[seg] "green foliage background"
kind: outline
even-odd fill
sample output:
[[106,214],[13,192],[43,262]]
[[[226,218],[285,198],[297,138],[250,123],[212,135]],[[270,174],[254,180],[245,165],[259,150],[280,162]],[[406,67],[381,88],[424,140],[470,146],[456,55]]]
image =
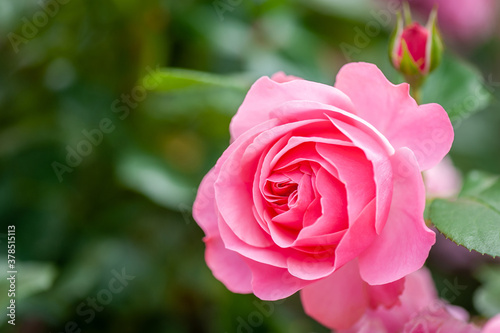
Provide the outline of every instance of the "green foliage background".
[[[375,62],[390,77],[399,80],[386,58],[387,41],[391,26],[387,26],[347,60],[340,47],[343,42],[354,46],[356,29],[373,20],[369,1],[243,0],[221,14],[214,8],[214,1],[176,0],[66,0],[38,31],[15,49],[8,37],[11,32],[23,37],[26,20],[31,22],[41,9],[38,1],[0,1],[0,244],[1,248],[0,323],[2,332],[144,332],[245,332],[245,323],[254,332],[329,332],[304,314],[297,295],[281,303],[262,303],[252,296],[232,294],[212,276],[204,261],[203,232],[191,218],[190,209],[198,184],[229,143],[228,123],[244,97],[246,85],[262,75],[270,75],[279,71],[332,85],[337,70],[349,60]],[[485,86],[493,95],[493,104],[486,110],[465,119],[470,103],[484,104],[482,99],[466,95],[456,96],[450,107],[456,116],[456,139],[451,156],[463,172],[475,169],[500,174],[500,118],[496,99],[500,94],[500,42],[494,38],[475,48],[453,50],[477,65],[491,82]],[[164,67],[182,68],[213,73],[206,84],[173,84],[162,80],[159,87],[129,104],[124,101],[153,69]],[[6,324],[5,308],[8,304],[6,274],[7,225],[16,225],[16,256],[18,271],[18,292],[16,296],[16,327]],[[113,126],[81,161],[58,177],[53,162],[65,164],[68,152],[87,140],[83,132],[98,129],[104,118]],[[77,314],[78,306],[108,289],[113,272],[123,270],[135,278],[92,316]],[[473,270],[445,271],[434,265],[436,280],[459,278],[468,286],[465,296],[453,301],[477,313],[471,302],[473,292],[487,274],[476,279]]]

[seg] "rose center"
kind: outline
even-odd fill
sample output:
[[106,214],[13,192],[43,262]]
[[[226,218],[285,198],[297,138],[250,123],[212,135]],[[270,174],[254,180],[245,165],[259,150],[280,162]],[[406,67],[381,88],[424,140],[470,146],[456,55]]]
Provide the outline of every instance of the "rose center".
[[285,176],[282,176],[286,178],[280,181],[267,180],[265,188],[265,197],[268,202],[275,208],[276,214],[279,214],[294,206],[293,205],[297,202],[298,196],[298,184],[292,180]]

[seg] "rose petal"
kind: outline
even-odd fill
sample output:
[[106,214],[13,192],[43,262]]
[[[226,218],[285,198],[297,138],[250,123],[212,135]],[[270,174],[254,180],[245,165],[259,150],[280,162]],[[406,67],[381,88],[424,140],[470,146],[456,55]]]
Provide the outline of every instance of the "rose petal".
[[[439,300],[435,286],[429,271],[425,267],[413,273],[408,275],[404,279],[404,289],[398,300],[394,298],[398,290],[397,285],[392,294],[392,299],[378,298],[379,305],[386,305],[392,303],[392,301],[399,301],[388,309],[386,306],[378,306],[374,309],[373,291],[380,287],[384,288],[387,285],[374,286],[370,286],[368,290],[372,290],[372,303],[371,309],[368,309],[363,318],[359,321],[350,329],[338,333],[356,333],[364,327],[381,326],[385,329],[381,332],[400,332],[405,324],[413,317],[423,310],[429,307],[441,307],[444,303]],[[387,284],[391,287],[395,284]],[[395,282],[400,283],[402,279]]]
[[283,83],[295,80],[302,80],[301,78],[291,75],[286,75],[284,72],[280,71],[272,75],[271,80],[272,80],[279,83]]
[[[307,100],[291,100],[280,105],[271,111],[271,116],[278,119],[282,122],[293,122],[314,119],[338,119],[338,120],[355,127],[360,130],[376,144],[378,145],[381,150],[385,151],[389,154],[393,154],[394,150],[389,141],[371,124],[362,118],[350,112],[333,105],[325,104],[317,101]],[[338,136],[338,131],[334,131],[337,136],[334,138],[342,139],[342,136]],[[346,134],[343,132],[345,138]]]
[[496,333],[500,332],[500,314],[490,319],[483,328],[482,333]]
[[[316,177],[316,188],[321,198],[322,216],[316,221],[314,223],[304,227],[300,232],[298,239],[304,239],[315,236],[319,236],[338,232],[343,230],[348,227],[347,209],[346,190],[344,185],[337,179],[331,175],[324,169],[320,169]],[[330,245],[328,244],[320,244],[323,245]]]
[[286,261],[288,257],[293,255],[293,250],[282,249],[273,243],[273,244],[267,247],[260,247],[252,246],[240,239],[231,229],[224,220],[222,216],[219,216],[219,228],[221,237],[227,249],[234,251],[242,255],[245,259],[250,258],[255,261],[265,264],[284,268],[287,267]]
[[373,171],[373,167],[361,149],[353,147],[344,147],[337,145],[318,143],[316,149],[320,155],[333,165],[338,171],[338,178],[345,184],[347,191],[349,219],[354,221],[364,208],[375,196],[375,187]]
[[394,191],[390,211],[386,225],[380,236],[373,243],[359,258],[360,272],[363,280],[373,285],[383,284],[395,281],[419,269],[424,263],[431,247],[435,242],[435,234],[425,224],[423,217],[425,205],[425,190],[417,162],[412,152],[407,148],[401,148],[390,158],[394,172]]
[[198,192],[196,200],[193,206],[193,216],[205,232],[204,242],[206,246],[205,255],[205,259],[214,276],[224,284],[231,291],[237,293],[249,293],[252,291],[251,284],[251,272],[241,256],[233,251],[226,249],[219,234],[217,212],[213,200],[215,194],[213,185],[216,177],[217,167],[209,172],[203,179]]
[[376,194],[375,198],[376,204],[376,211],[375,230],[379,234],[385,225],[389,211],[389,203],[392,197],[392,170],[388,155],[392,155],[394,149],[390,146],[384,145],[381,140],[374,141],[378,136],[376,132],[364,131],[358,128],[356,123],[352,124],[342,121],[338,119],[329,117],[333,124],[351,140],[355,145],[363,150],[368,160],[372,163],[373,167],[374,180],[376,185]]
[[[277,120],[273,120],[256,127],[254,132],[250,132],[240,138],[240,141],[229,146],[219,159],[213,169],[205,176],[200,185],[198,191],[193,207],[193,216],[196,221],[202,228],[207,236],[215,235],[219,235],[218,226],[218,204],[215,195],[214,186],[220,175],[220,171],[223,165],[235,150],[242,149],[248,141],[252,141],[259,132],[276,127]],[[240,165],[234,163],[233,168],[229,168],[230,172],[223,175],[223,177],[227,177],[230,175],[234,175]]]
[[352,261],[347,264],[328,277],[313,283],[301,290],[300,295],[305,312],[310,316],[322,324],[333,329],[346,329],[353,325],[364,313],[368,306],[368,299],[367,284],[361,279],[356,261]]
[[[307,210],[314,198],[314,192],[312,188],[311,179],[310,175],[304,175],[298,185],[297,202],[287,211],[274,217],[269,225],[271,236],[278,246],[283,247],[288,247],[295,241],[298,231],[301,227],[305,212]],[[291,228],[297,225],[300,225],[300,227],[292,230]]]
[[335,251],[335,268],[337,269],[341,267],[361,254],[375,240],[377,236],[373,221],[376,211],[376,201],[374,198],[364,209],[355,221],[353,221],[343,237]]
[[288,270],[293,275],[302,279],[311,280],[322,278],[329,275],[334,271],[336,261],[334,257],[335,253],[333,247],[330,251],[324,252],[319,250],[330,245],[337,245],[334,243],[323,243],[324,241],[331,240],[338,241],[337,238],[330,239],[322,236],[337,234],[344,231],[347,227],[347,217],[345,197],[345,190],[339,181],[335,179],[324,170],[319,170],[317,177],[317,182],[318,190],[322,197],[322,204],[324,211],[324,215],[317,220],[314,224],[301,230],[298,240],[305,241],[311,237],[318,236],[316,246],[319,253],[302,256],[295,256],[287,259]]
[[331,255],[331,253],[326,252],[326,254],[309,254],[302,256],[296,256],[287,258],[288,272],[293,276],[298,278],[302,280],[317,280],[325,277],[332,274],[334,270],[334,263],[329,258]]
[[[323,234],[318,236],[309,236],[306,238],[299,238],[294,242],[293,247],[298,249],[303,252],[308,253],[312,253],[323,258],[328,253],[329,253],[328,257],[331,257],[335,254],[331,252],[333,252],[342,238],[345,234],[347,230],[343,230],[336,232],[327,234]],[[336,245],[329,245],[334,244]]]
[[405,305],[405,308],[409,309],[408,315],[410,315],[414,312],[420,311],[430,305],[436,300],[438,299],[438,294],[430,272],[426,267],[424,267],[410,274],[405,277],[405,283],[404,292],[400,299],[401,299],[401,303]]
[[[329,161],[326,161],[318,152],[316,148],[318,143],[323,143],[327,145],[340,146],[352,146],[352,143],[340,140],[317,137],[312,137],[308,138],[304,137],[292,137],[287,144],[272,160],[266,168],[278,170],[283,169],[303,161],[311,161],[316,163],[331,174],[336,177],[338,176],[338,171],[334,164]],[[293,148],[298,147],[298,150]]]
[[218,214],[214,200],[215,196],[214,188],[213,186],[218,175],[218,167],[216,166],[208,172],[200,184],[195,201],[193,205],[193,217],[203,230],[206,236],[219,236],[218,223]]
[[387,330],[383,323],[379,320],[376,318],[372,320],[363,320],[357,323],[352,327],[346,330],[337,331],[337,333],[387,333],[394,332],[390,330]]
[[375,65],[366,63],[352,63],[344,66],[339,72],[334,86],[347,94],[354,104],[355,114],[372,124],[388,139],[394,148],[408,147],[415,153],[421,170],[426,170],[437,164],[448,152],[453,141],[453,129],[448,116],[444,109],[439,104],[427,104],[419,106],[409,94],[409,88],[408,84],[393,85]]
[[459,306],[452,305],[446,304],[446,309],[450,314],[450,315],[459,320],[465,322],[469,321],[470,317],[469,313],[463,308]]
[[238,111],[231,121],[230,126],[230,130],[233,141],[246,131],[259,124],[271,119],[270,112],[282,103],[297,100],[317,101],[325,104],[332,105],[347,111],[352,111],[352,104],[345,94],[338,90],[330,86],[305,80],[295,80],[283,83],[278,83],[267,77],[262,77],[255,82],[250,89]]
[[205,257],[208,266],[212,271],[213,275],[219,280],[231,291],[235,293],[251,293],[252,291],[251,279],[252,273],[241,255],[233,251],[226,249],[220,237],[205,237],[204,240],[206,246]]
[[405,115],[403,120],[394,123],[388,138],[395,148],[404,147],[410,148],[414,153],[420,166],[421,171],[429,169],[438,164],[449,151],[453,142],[454,134],[452,125],[446,112],[439,104],[425,104],[420,106],[409,115]]
[[405,324],[402,333],[426,332],[442,332],[465,333],[480,333],[480,329],[474,325],[455,318],[449,313],[444,304],[437,306],[430,307],[422,311],[412,318]]
[[244,259],[252,272],[252,286],[255,296],[263,300],[273,301],[288,297],[313,282],[300,279],[293,276],[285,269],[264,264],[248,259]]
[[269,165],[269,161],[286,145],[291,135],[284,135],[283,137],[274,143],[267,153],[262,155],[257,168],[261,172],[256,172],[255,175],[253,185],[253,190],[252,194],[254,207],[253,211],[256,219],[263,229],[268,233],[270,233],[269,227],[268,225],[271,219],[270,213],[267,209],[267,203],[264,197],[263,185],[271,174],[273,169]]
[[402,293],[405,288],[405,278],[400,279],[391,283],[380,285],[369,286],[368,290],[370,305],[370,307],[374,309],[380,306],[385,306],[383,307],[389,308],[393,306],[399,302],[399,297]]
[[460,191],[462,185],[462,181],[460,173],[454,166],[451,159],[447,155],[439,164],[424,172],[424,181],[426,189],[427,198],[441,198],[456,197]]

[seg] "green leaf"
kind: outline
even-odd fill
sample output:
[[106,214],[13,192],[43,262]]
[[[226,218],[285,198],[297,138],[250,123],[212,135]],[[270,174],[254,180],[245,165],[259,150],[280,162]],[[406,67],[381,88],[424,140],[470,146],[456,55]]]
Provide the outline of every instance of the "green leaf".
[[442,38],[439,30],[437,26],[437,7],[434,7],[429,17],[429,20],[427,24],[427,28],[431,35],[430,41],[430,46],[428,44],[427,48],[430,47],[430,57],[431,58],[426,61],[430,61],[429,73],[435,70],[441,62],[443,54],[443,50],[444,48]]
[[232,89],[248,91],[251,83],[250,81],[243,77],[237,77],[225,76],[191,70],[174,68],[166,68],[150,74],[145,77],[151,82],[159,83],[150,90],[164,92],[194,88],[207,87],[217,87],[227,89]]
[[[4,309],[10,305],[10,300],[14,298],[16,306],[23,302],[24,299],[43,291],[47,290],[52,287],[52,286],[57,274],[57,269],[52,263],[46,262],[25,262],[17,261],[16,266],[17,274],[15,274],[15,296],[11,297],[7,294],[10,287],[10,281],[6,279],[12,276],[7,272],[7,268],[0,271],[0,286],[3,291],[0,295],[0,305]],[[4,315],[0,317],[0,325],[10,318]],[[7,263],[7,256],[0,256],[1,261]]]
[[460,195],[463,196],[480,196],[484,192],[488,190],[488,188],[492,187],[498,181],[500,177],[496,175],[492,175],[484,172],[476,171],[471,171],[467,176],[463,185]]
[[175,210],[179,210],[183,207],[192,203],[194,195],[194,189],[180,179],[177,175],[167,168],[161,160],[149,155],[138,153],[130,153],[124,155],[119,161],[117,169],[117,174],[120,181],[125,186],[142,194],[161,206]]
[[488,105],[491,99],[491,95],[484,83],[483,77],[480,72],[469,64],[445,52],[440,66],[428,77],[422,88],[422,103],[437,103],[443,106],[454,123],[460,122],[474,113],[483,109]]
[[396,26],[392,33],[391,33],[389,41],[389,58],[390,60],[392,65],[396,68],[396,60],[398,51],[401,41],[401,37],[403,29],[403,20],[400,12],[397,12],[396,16],[397,18]]
[[254,80],[250,78],[240,75],[225,76],[191,70],[172,68],[165,68],[148,74],[142,81],[151,85],[151,95],[145,103],[145,109],[156,117],[170,118],[172,115],[195,114],[209,110],[230,116],[234,115]]
[[404,1],[402,5],[403,13],[405,21],[405,27],[406,27],[412,24],[412,19],[410,6],[408,2],[406,1]]
[[470,250],[474,250],[483,254],[488,254],[492,256],[500,256],[500,180],[498,177],[489,175],[476,171],[470,173],[466,179],[461,193],[457,199],[437,199],[432,202],[428,216],[434,225],[447,237]]
[[218,87],[207,87],[193,87],[188,89],[166,92],[152,94],[144,103],[144,108],[147,113],[154,118],[165,119],[172,119],[173,116],[184,116],[188,114],[192,115],[211,111],[228,116],[233,116],[244,99],[246,91],[245,92],[233,89],[226,89]]
[[500,313],[500,267],[489,265],[481,268],[476,275],[478,279],[482,284],[480,288],[478,288],[474,294],[473,300],[475,308],[483,315],[487,317],[492,317],[499,313]]
[[315,10],[321,14],[325,14],[334,15],[347,18],[360,20],[361,21],[368,21],[374,17],[369,14],[369,11],[365,9],[370,7],[373,4],[368,0],[353,0],[349,1],[337,0],[296,0],[301,6],[305,6]]

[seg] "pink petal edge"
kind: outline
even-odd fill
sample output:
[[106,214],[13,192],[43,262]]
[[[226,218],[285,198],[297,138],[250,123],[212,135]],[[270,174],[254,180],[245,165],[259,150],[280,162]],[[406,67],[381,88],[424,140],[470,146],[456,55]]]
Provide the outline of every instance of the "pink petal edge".
[[439,104],[426,104],[419,106],[409,94],[409,85],[405,83],[395,85],[388,81],[384,75],[376,65],[367,63],[350,63],[341,68],[337,76],[335,87],[347,94],[354,104],[354,113],[367,121],[378,129],[389,141],[395,149],[407,147],[414,152],[422,171],[430,168],[437,164],[448,152],[453,141],[453,128],[445,110]]
[[425,205],[425,189],[416,159],[411,151],[407,148],[401,148],[391,157],[394,173],[394,189],[393,198],[387,222],[382,233],[373,243],[359,258],[360,272],[363,280],[373,285],[389,283],[399,279],[421,268],[428,256],[431,247],[435,242],[435,233],[426,226],[423,217]]

